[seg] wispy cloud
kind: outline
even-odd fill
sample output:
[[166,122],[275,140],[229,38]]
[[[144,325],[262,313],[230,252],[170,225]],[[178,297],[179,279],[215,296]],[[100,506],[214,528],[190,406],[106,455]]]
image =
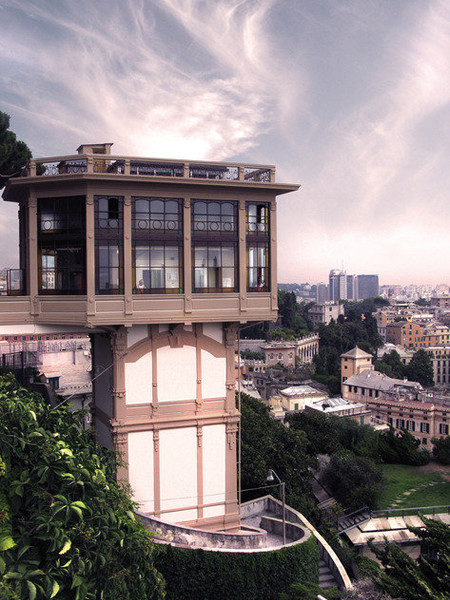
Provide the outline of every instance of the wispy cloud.
[[[279,92],[282,67],[270,42],[268,16],[273,7],[274,0],[250,1],[235,0],[209,1],[181,0],[161,0],[151,3],[142,0],[64,3],[5,1],[3,9],[20,16],[9,21],[11,25],[1,44],[1,53],[14,63],[15,92],[10,94],[9,105],[30,112],[36,131],[58,124],[59,131],[55,137],[63,140],[77,136],[77,140],[106,138],[116,142],[115,150],[130,153],[164,156],[212,157],[222,159],[246,151],[257,144],[259,136],[270,129],[273,113],[282,112],[283,97]],[[3,85],[9,84],[5,75]]]

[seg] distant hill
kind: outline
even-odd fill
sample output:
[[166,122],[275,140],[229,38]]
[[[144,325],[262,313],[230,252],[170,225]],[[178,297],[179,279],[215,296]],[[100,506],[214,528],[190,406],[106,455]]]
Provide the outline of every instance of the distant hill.
[[278,283],[278,289],[289,292],[294,291],[299,291],[302,289],[300,285],[301,284],[293,283]]

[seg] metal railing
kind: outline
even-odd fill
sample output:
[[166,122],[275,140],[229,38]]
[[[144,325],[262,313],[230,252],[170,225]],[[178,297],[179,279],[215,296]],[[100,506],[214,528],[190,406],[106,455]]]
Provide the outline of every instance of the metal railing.
[[96,174],[144,176],[231,181],[238,181],[252,183],[275,183],[275,167],[271,165],[254,165],[207,162],[176,161],[93,154],[77,155],[32,159],[22,173],[21,177],[43,177],[78,174]]
[[450,505],[442,505],[438,506],[417,507],[405,508],[395,508],[370,511],[370,518],[378,518],[401,517],[418,515],[422,514],[435,516],[437,514],[441,514],[445,513],[450,514]]

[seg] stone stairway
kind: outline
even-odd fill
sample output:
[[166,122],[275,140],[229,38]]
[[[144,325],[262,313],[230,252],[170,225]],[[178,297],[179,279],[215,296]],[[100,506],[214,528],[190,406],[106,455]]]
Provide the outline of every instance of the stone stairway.
[[333,575],[328,566],[324,560],[320,559],[319,564],[319,580],[318,584],[321,588],[325,590],[329,588],[338,585]]
[[348,530],[369,520],[370,520],[370,511],[365,507],[348,515],[341,515],[338,520],[338,532],[342,533]]

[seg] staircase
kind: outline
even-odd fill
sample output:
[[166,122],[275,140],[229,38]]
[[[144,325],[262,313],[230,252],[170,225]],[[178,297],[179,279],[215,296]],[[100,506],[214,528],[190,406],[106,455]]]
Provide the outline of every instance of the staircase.
[[338,532],[339,534],[343,533],[348,530],[367,521],[371,518],[369,509],[366,507],[364,507],[352,513],[347,515],[343,515],[339,516],[337,526]]
[[320,559],[319,564],[319,579],[318,584],[321,588],[325,590],[331,588],[329,587],[337,586],[337,583],[333,575],[328,566],[324,560]]

